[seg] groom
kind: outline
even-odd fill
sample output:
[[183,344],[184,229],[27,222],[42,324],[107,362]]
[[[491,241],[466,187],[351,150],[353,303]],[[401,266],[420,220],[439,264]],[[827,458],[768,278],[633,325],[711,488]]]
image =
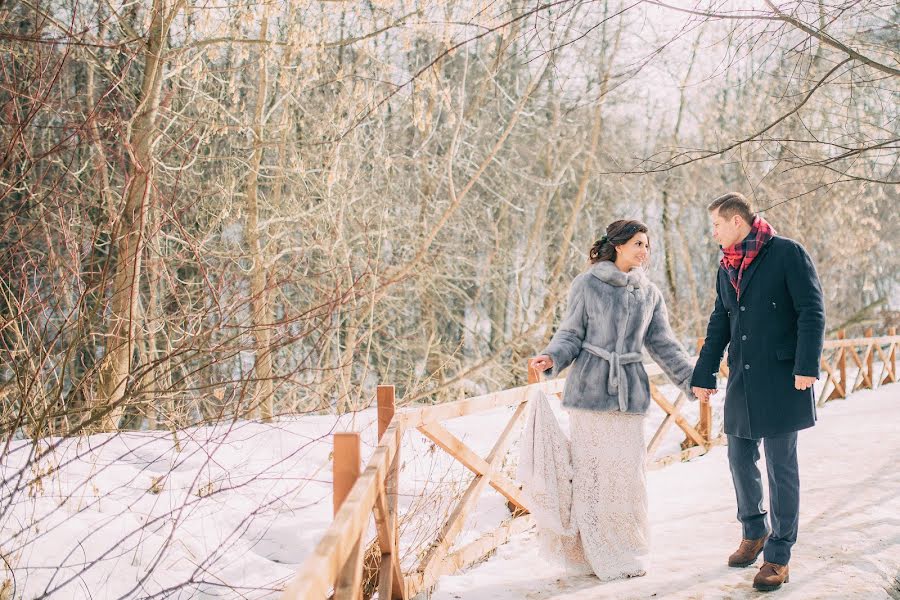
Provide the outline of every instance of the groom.
[[[753,214],[746,198],[734,192],[715,199],[709,206],[714,238],[724,250],[716,280],[717,298],[708,325],[705,342],[696,364],[691,385],[696,396],[707,400],[716,389],[716,375],[727,344],[729,372],[724,409],[724,427],[728,442],[728,456],[737,502],[737,516],[742,525],[743,538],[738,550],[727,559],[731,567],[751,566],[762,551],[765,559],[752,584],[757,590],[773,591],[789,580],[789,561],[798,530],[799,482],[797,455],[797,431],[813,426],[816,419],[813,386],[817,378],[824,339],[825,318],[822,291],[813,264],[801,244],[778,235],[764,219]],[[763,489],[758,466],[760,440],[765,449],[769,486],[770,528],[763,507]]]

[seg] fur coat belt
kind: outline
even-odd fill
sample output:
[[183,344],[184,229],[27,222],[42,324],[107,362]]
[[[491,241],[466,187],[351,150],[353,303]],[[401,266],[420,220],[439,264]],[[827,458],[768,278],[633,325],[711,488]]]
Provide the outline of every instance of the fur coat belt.
[[621,373],[621,366],[627,364],[642,362],[642,353],[638,352],[633,352],[621,354],[598,347],[588,343],[583,343],[582,348],[595,355],[607,361],[610,366],[607,381],[607,390],[610,396],[617,398],[620,411],[626,412],[628,407],[628,381],[627,377],[620,377]]

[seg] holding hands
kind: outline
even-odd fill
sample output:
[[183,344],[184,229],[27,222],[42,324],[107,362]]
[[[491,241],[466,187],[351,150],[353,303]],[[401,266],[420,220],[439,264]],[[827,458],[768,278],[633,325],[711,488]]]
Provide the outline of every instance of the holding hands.
[[704,402],[708,402],[710,398],[716,391],[716,389],[703,388],[694,386],[692,390],[696,398]]

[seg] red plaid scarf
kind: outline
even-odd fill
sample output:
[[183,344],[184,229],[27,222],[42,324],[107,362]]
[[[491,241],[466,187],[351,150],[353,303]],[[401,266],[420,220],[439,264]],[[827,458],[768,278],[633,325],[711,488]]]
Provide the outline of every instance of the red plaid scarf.
[[731,283],[739,298],[740,292],[740,285],[744,272],[758,255],[763,246],[775,235],[775,231],[765,219],[758,216],[753,221],[751,231],[745,239],[727,248],[722,248],[723,254],[720,264],[728,275]]

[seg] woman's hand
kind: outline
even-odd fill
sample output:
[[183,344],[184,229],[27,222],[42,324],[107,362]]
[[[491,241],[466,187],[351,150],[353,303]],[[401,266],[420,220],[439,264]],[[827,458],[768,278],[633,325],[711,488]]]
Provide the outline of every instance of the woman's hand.
[[531,359],[531,364],[534,369],[539,372],[543,372],[553,367],[553,361],[551,357],[547,355],[540,355]]

